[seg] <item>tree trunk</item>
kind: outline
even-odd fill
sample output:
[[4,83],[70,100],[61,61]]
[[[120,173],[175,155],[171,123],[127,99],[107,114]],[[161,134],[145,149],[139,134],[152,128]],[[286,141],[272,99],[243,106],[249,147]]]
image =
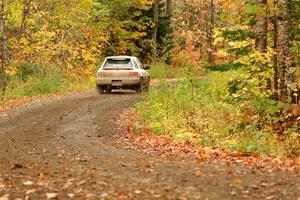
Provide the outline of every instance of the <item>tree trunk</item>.
[[[256,50],[260,53],[266,53],[267,51],[267,39],[268,27],[267,8],[267,0],[256,0],[256,3],[259,8],[260,6],[261,12],[258,12],[256,16],[255,35],[255,46]],[[263,81],[266,81],[266,89],[267,89],[271,90],[272,86],[271,87],[271,82],[269,78],[264,79],[266,80],[260,80],[262,86]],[[259,66],[261,72],[265,71],[267,67],[263,64],[260,62],[258,62],[258,68]],[[259,78],[262,79],[263,77]]]
[[[256,0],[257,5],[263,10],[263,12],[259,12],[256,16],[256,28],[255,26],[256,38],[255,42],[256,50],[257,50],[261,53],[266,53],[267,49],[267,15],[266,11],[267,5],[267,0]],[[262,65],[261,67],[263,67]]]
[[274,72],[273,79],[273,90],[274,88],[273,96],[274,100],[278,101],[279,97],[278,90],[278,78],[279,80],[278,73],[278,61],[277,50],[278,32],[278,26],[277,17],[277,13],[276,13],[273,20],[274,32],[274,43],[273,47],[275,51],[274,57],[273,60],[273,68]]
[[291,84],[295,82],[295,73],[291,68],[293,67],[291,49],[291,28],[290,5],[290,0],[278,0],[278,16],[277,20],[278,24],[277,28],[278,28],[277,46],[278,58],[278,62],[280,81],[280,101],[286,103],[291,103],[293,91],[290,87]]
[[155,0],[153,6],[153,20],[154,26],[152,36],[153,45],[152,56],[152,62],[155,63],[157,62],[157,42],[158,30],[159,14],[159,8],[160,0]]
[[19,33],[20,31],[19,37],[20,37],[24,34],[25,34],[27,24],[26,22],[29,12],[30,8],[31,0],[23,0],[23,4],[22,19],[20,29]]
[[1,67],[0,72],[1,88],[2,96],[4,97],[6,90],[7,79],[5,73],[5,69],[8,64],[8,53],[7,42],[6,27],[5,4],[5,0],[1,0],[0,11],[0,26],[1,40],[2,46],[1,51],[2,49],[1,56]]
[[[275,53],[273,57],[273,72],[274,70],[273,79],[273,99],[276,101],[280,100],[279,99],[278,89],[279,84],[278,82],[279,78],[278,73],[278,66],[277,59],[278,61],[277,53],[277,49],[278,31],[277,13],[276,9],[275,8],[274,18],[273,16],[272,21],[274,29],[273,47]],[[278,0],[274,0],[274,7],[277,8],[278,4]]]
[[215,24],[215,9],[214,0],[210,0],[210,23],[208,37],[209,48],[208,53],[208,61],[210,64],[214,64],[215,63],[214,54],[213,36],[214,32]]
[[168,16],[172,16],[173,11],[172,0],[167,0],[166,3],[166,15]]

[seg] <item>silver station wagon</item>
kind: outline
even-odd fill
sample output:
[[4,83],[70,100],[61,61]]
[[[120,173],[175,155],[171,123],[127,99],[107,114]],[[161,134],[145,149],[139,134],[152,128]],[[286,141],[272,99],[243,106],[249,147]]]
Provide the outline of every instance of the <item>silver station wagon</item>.
[[97,72],[97,76],[96,83],[98,92],[102,94],[109,93],[114,89],[131,89],[137,92],[141,92],[146,90],[149,88],[150,80],[150,75],[146,70],[150,67],[144,67],[138,58],[130,56],[115,56],[111,57],[107,57],[100,68]]

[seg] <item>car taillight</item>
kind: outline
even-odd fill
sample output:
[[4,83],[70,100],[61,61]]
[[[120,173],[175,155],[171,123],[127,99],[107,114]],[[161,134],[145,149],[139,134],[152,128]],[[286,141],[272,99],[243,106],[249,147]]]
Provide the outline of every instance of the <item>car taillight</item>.
[[98,72],[98,77],[104,77],[105,76],[105,72],[101,71],[102,72]]
[[129,75],[132,76],[136,77],[140,75],[138,72],[130,72]]

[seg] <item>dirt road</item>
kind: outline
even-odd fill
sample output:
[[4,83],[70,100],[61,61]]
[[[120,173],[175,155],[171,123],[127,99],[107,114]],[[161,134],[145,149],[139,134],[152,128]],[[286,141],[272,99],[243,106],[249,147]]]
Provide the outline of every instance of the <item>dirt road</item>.
[[0,120],[0,199],[128,199],[256,199],[292,199],[299,200],[300,194],[300,182],[299,175],[289,175],[285,173],[267,174],[262,173],[257,170],[215,165],[209,166],[200,164],[195,160],[182,160],[175,158],[164,158],[154,154],[146,154],[142,152],[131,150],[115,142],[115,135],[114,126],[115,120],[120,112],[131,105],[139,97],[134,94],[125,94],[99,95],[93,92],[89,92],[78,95],[72,95],[38,102],[24,108],[20,108],[13,111],[11,116]]

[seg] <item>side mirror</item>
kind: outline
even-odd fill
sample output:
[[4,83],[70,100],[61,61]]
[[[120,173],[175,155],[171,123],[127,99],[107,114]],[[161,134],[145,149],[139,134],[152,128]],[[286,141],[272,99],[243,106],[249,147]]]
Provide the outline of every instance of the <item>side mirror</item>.
[[146,66],[145,65],[144,70],[150,70],[150,66]]

